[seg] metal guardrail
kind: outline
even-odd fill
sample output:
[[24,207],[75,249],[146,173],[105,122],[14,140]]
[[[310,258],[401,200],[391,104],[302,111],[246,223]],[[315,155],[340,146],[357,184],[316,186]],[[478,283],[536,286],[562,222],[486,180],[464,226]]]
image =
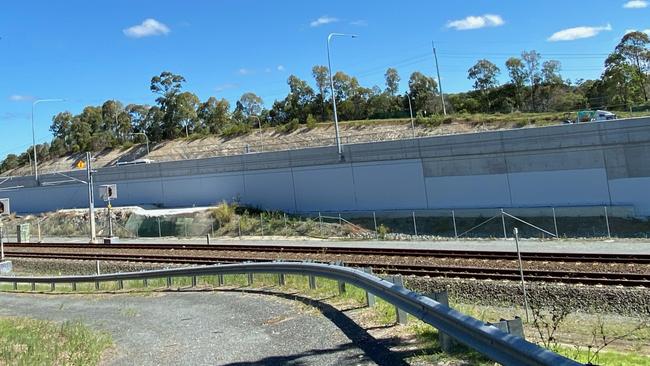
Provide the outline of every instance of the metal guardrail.
[[285,262],[269,262],[226,265],[221,265],[112,274],[80,276],[38,277],[20,277],[4,276],[0,277],[0,283],[12,283],[16,289],[18,283],[31,283],[33,288],[35,283],[50,284],[54,289],[54,284],[71,283],[75,289],[77,283],[93,283],[132,280],[145,280],[159,278],[192,277],[194,284],[196,276],[243,274],[264,273],[292,274],[324,277],[353,285],[381,298],[412,315],[433,326],[442,332],[493,360],[505,365],[541,365],[556,366],[581,364],[515,336],[506,333],[496,328],[407,289],[357,269],[328,264]]

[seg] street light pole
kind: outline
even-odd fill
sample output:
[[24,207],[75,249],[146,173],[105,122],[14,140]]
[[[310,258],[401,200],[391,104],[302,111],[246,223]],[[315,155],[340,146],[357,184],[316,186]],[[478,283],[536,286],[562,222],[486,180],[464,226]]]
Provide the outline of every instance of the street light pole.
[[94,186],[93,181],[92,160],[91,162],[92,157],[90,152],[87,152],[86,155],[87,182],[88,190],[89,211],[90,229],[90,243],[96,243],[96,230],[94,210]]
[[149,141],[148,137],[145,133],[141,132],[131,132],[133,133],[129,133],[129,135],[142,135],[144,136],[146,141],[147,154],[148,156],[150,152],[149,147]]
[[336,36],[348,36],[352,38],[356,38],[358,36],[353,34],[333,33],[329,33],[327,40],[327,45],[328,65],[332,97],[333,111],[334,117],[336,138],[337,150],[340,157],[342,157],[342,149],[339,129],[337,112],[336,103],[333,80],[330,51],[330,43],[332,38]]
[[61,102],[66,101],[63,99],[37,99],[32,104],[31,122],[32,134],[33,146],[34,164],[34,173],[35,179],[38,183],[38,176],[37,155],[35,137],[34,115],[35,107],[38,103],[53,102]]
[[437,57],[437,54],[434,42],[432,40],[432,47],[435,61],[436,65],[436,69],[438,78],[438,83],[442,104],[443,109],[443,113],[445,116],[447,115],[444,97],[440,75],[439,65]]
[[410,94],[406,93],[407,100],[408,100],[410,115],[412,131],[413,138],[415,138],[414,121],[413,112],[412,107]]

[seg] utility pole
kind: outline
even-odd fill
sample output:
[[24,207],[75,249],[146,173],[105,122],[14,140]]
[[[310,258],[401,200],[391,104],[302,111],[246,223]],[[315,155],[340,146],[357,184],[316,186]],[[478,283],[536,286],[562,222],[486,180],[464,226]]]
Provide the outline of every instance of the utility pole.
[[94,209],[94,200],[93,179],[92,174],[91,153],[87,151],[86,156],[87,182],[88,190],[89,211],[90,227],[90,243],[96,243],[96,231]]
[[439,62],[438,64],[437,54],[434,42],[432,40],[432,46],[434,58],[436,66],[439,90],[442,103],[443,113],[445,116],[447,115],[444,97],[441,80],[439,68]]

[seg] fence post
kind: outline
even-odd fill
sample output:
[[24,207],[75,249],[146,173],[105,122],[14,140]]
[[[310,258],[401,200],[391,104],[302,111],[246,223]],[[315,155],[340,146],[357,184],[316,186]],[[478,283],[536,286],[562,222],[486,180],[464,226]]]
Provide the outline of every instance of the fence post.
[[42,242],[41,229],[41,222],[39,221],[37,222],[37,226],[38,242],[40,243]]
[[505,219],[504,211],[505,210],[501,209],[501,213],[502,223],[503,229],[504,239],[507,239],[507,234],[506,230]]
[[608,213],[607,206],[604,206],[604,211],[606,223],[607,230],[607,234],[608,238],[611,238],[610,223],[609,225]]
[[377,212],[373,211],[373,218],[374,224],[375,238],[377,241],[378,237],[378,230],[376,217],[376,213]]
[[197,286],[197,276],[192,276],[191,279],[191,287],[193,288]]
[[287,217],[286,213],[283,214],[284,218],[284,225],[286,231],[288,225],[287,222]]
[[454,232],[455,239],[458,239],[457,227],[456,222],[455,216],[455,212],[456,211],[452,210],[452,220],[453,224]]
[[515,227],[513,231],[515,240],[518,259],[521,281],[522,288],[524,300],[524,304],[526,316],[526,321],[529,322],[528,307],[526,288],[524,278],[523,266],[521,256],[519,245],[518,229]]
[[264,236],[264,228],[263,213],[260,213],[260,217],[261,231],[261,236]]
[[416,220],[415,213],[413,210],[412,214],[414,229],[414,235],[417,237],[418,236]]
[[159,216],[157,219],[158,227],[159,238],[160,237],[162,237],[161,223],[160,218]]
[[241,227],[241,216],[238,220],[238,233],[240,240],[242,236]]
[[117,281],[118,287],[119,290],[123,290],[124,286],[123,283],[123,279],[122,281],[121,279]]
[[207,244],[208,245],[212,244],[211,243],[211,239],[210,241],[211,237],[210,239],[210,234],[206,234]]
[[557,224],[555,208],[553,206],[552,208],[553,218],[555,231],[556,235],[556,238],[559,238],[559,234]]
[[319,216],[319,220],[320,232],[322,238],[324,234],[323,233],[323,225],[322,218],[320,210],[318,214]]
[[279,275],[278,273],[278,282],[279,286],[284,286],[286,282],[285,279],[285,275],[284,273],[280,273]]
[[96,260],[96,275],[100,275],[101,274],[100,271],[100,261],[98,260]]
[[316,280],[315,276],[311,275],[308,276],[309,284],[309,288],[312,290],[316,289]]
[[167,277],[167,288],[171,288],[172,286],[173,280],[172,282],[172,277]]
[[218,274],[220,275],[217,275],[218,286],[223,286],[224,284],[224,275],[222,274]]
[[253,283],[254,278],[253,277],[253,273],[248,273],[247,276],[247,283],[248,287],[251,287]]
[[76,282],[72,282],[72,291],[76,292],[77,290],[77,284]]

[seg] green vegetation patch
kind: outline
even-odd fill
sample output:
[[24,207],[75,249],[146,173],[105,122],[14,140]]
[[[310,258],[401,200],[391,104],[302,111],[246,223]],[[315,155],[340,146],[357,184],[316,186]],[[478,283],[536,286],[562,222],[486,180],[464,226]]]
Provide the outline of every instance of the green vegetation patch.
[[112,343],[110,336],[105,333],[95,333],[79,322],[66,322],[59,324],[47,321],[25,318],[15,318],[0,318],[0,364],[5,365],[95,365],[99,363],[101,355]]

